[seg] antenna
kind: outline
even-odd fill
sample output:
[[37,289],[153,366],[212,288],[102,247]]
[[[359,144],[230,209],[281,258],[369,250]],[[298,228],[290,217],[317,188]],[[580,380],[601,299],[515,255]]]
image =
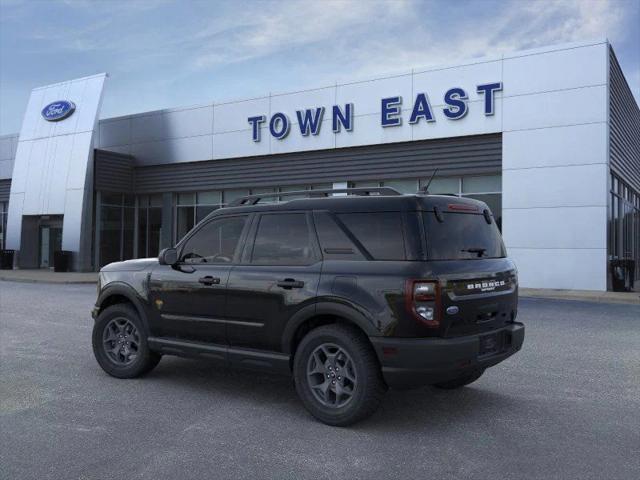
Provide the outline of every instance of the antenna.
[[425,194],[426,196],[428,193],[428,189],[431,183],[438,171],[438,169],[436,168],[429,179],[426,185],[421,189],[421,193]]

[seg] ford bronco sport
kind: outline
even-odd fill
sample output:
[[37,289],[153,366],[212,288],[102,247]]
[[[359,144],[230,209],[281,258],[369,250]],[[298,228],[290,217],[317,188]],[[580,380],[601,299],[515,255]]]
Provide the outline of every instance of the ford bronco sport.
[[349,425],[374,413],[387,388],[406,388],[430,385],[450,390],[475,382],[485,371],[521,349],[525,327],[517,321],[517,270],[508,257],[492,214],[484,203],[471,199],[423,194],[403,195],[388,188],[277,193],[308,197],[267,204],[268,195],[244,197],[210,214],[175,246],[162,251],[158,259],[140,259],[109,264],[100,271],[92,341],[96,360],[109,375],[128,379],[151,371],[165,354],[204,358],[224,364],[292,375],[301,401],[313,416],[330,425]]

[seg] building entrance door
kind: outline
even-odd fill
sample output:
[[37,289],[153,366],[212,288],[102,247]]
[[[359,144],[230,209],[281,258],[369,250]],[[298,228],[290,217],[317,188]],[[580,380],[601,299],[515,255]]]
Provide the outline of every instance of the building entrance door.
[[41,225],[40,228],[39,242],[40,246],[39,251],[40,260],[39,264],[40,268],[50,268],[53,264],[53,260],[54,252],[61,250],[62,238],[62,228],[45,225]]

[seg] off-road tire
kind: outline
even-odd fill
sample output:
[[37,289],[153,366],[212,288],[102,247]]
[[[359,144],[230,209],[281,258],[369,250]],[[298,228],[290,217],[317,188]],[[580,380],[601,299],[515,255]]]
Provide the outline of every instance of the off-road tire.
[[[305,408],[316,418],[326,424],[334,426],[346,426],[362,420],[370,416],[376,411],[387,388],[382,377],[381,369],[374,351],[366,336],[354,327],[336,324],[331,324],[311,330],[301,341],[295,353],[293,369],[296,390]],[[312,355],[325,345],[332,345],[340,349],[349,357],[351,367],[350,371],[355,374],[356,381],[350,398],[346,404],[341,406],[326,406],[314,394],[308,375]],[[331,372],[326,371],[327,375]]]
[[[104,309],[98,316],[94,325],[92,336],[92,342],[94,355],[99,365],[105,372],[114,377],[123,379],[139,377],[153,369],[161,359],[161,355],[149,349],[147,341],[147,331],[137,312],[133,306],[126,304],[115,304]],[[137,348],[135,358],[127,364],[117,364],[108,353],[104,342],[105,329],[114,321],[123,321],[119,319],[124,319],[134,326],[137,332],[136,338]],[[123,341],[130,340],[123,337]]]

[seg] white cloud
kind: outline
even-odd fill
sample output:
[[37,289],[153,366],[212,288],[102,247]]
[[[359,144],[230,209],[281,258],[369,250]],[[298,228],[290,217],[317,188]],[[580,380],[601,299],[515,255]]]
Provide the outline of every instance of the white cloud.
[[215,28],[201,30],[192,39],[200,43],[192,62],[195,68],[208,68],[245,61],[318,43],[322,49],[331,49],[333,43],[339,35],[350,35],[354,29],[370,28],[386,18],[393,20],[401,20],[409,5],[406,0],[397,0],[393,2],[333,0],[321,2],[298,1],[252,4],[259,6],[258,11],[241,12],[233,22],[236,27],[222,31]]

